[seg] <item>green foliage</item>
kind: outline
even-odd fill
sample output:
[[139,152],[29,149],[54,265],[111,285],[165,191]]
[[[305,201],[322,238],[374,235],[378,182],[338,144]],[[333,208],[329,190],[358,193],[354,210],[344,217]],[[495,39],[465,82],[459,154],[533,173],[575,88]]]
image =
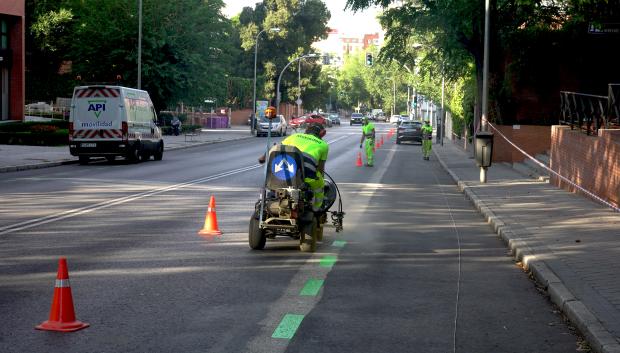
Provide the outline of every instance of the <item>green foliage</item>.
[[[316,41],[326,37],[327,25],[330,15],[324,3],[319,0],[265,0],[256,4],[254,8],[245,7],[239,16],[236,26],[240,40],[240,45],[249,60],[243,62],[244,66],[254,67],[254,53],[257,35],[264,30],[258,40],[257,79],[257,99],[275,100],[276,83],[281,69],[293,59],[301,55],[314,52],[310,45]],[[304,60],[301,65],[302,75],[305,79],[302,87],[302,99],[306,102],[312,102],[316,89],[320,87],[319,80],[320,70],[317,63],[310,60]],[[299,93],[297,76],[298,64],[293,64],[288,72],[284,73],[280,89],[282,93],[282,102],[292,102],[296,100]],[[280,32],[272,32],[270,28],[279,28]]]
[[19,122],[0,124],[0,144],[29,145],[49,146],[64,145],[68,144],[68,122],[59,120],[55,120],[48,122]]
[[[560,90],[575,90],[578,86],[585,92],[596,93],[608,83],[620,78],[615,60],[618,54],[617,36],[588,36],[587,29],[590,24],[617,23],[620,17],[616,1],[600,0],[497,0],[490,3],[491,29],[489,119],[504,123],[524,122],[533,123],[553,123],[552,115],[557,114],[557,95]],[[376,5],[386,8],[380,20],[387,30],[385,47],[381,51],[380,57],[418,66],[422,77],[444,75],[450,85],[463,79],[468,82],[462,89],[471,89],[464,96],[463,117],[468,117],[473,108],[471,102],[476,101],[480,112],[481,94],[483,55],[484,2],[467,0],[416,0],[406,1],[384,0],[347,0],[348,6],[356,10]],[[421,88],[428,95],[437,97],[429,86]],[[610,55],[590,55],[604,52]],[[472,65],[474,77],[471,81]]]
[[[123,85],[134,87],[137,81],[138,9],[135,0],[76,0],[36,1],[27,1],[27,13],[32,13],[33,18],[28,40],[36,50],[32,56],[34,72],[29,75],[29,97],[52,99],[56,96],[70,96],[72,86],[86,82],[116,82],[116,76],[121,75]],[[232,39],[234,32],[230,21],[220,14],[224,4],[221,0],[182,0],[167,2],[143,0],[142,88],[148,90],[158,110],[168,106],[174,106],[181,101],[188,105],[198,105],[207,97],[215,97],[220,103],[225,101],[228,84],[227,74],[237,50]],[[71,79],[57,75],[58,69],[62,61],[70,61],[72,65]],[[46,85],[62,82],[44,96]],[[79,75],[83,82],[75,82],[72,78]]]

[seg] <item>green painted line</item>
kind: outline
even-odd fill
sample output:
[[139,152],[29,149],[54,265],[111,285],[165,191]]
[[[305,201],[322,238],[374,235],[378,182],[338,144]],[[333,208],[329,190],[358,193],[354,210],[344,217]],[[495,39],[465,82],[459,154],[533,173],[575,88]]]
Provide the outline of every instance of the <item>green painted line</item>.
[[340,248],[344,247],[347,243],[346,241],[337,240],[333,242],[332,246],[335,247],[340,247]]
[[320,266],[323,267],[332,267],[337,261],[337,257],[332,255],[325,255],[320,261]]
[[283,318],[278,326],[272,335],[272,338],[289,339],[293,337],[301,323],[305,315],[290,314],[286,314]]
[[318,279],[309,279],[306,283],[302,290],[301,289],[300,295],[305,296],[316,296],[320,290],[324,282],[324,280]]

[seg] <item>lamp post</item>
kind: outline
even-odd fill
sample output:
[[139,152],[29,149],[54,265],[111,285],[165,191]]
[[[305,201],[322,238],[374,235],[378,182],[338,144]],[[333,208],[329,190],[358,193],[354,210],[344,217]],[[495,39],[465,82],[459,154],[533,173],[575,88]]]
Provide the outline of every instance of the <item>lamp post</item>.
[[277,82],[276,93],[276,113],[278,116],[279,112],[279,108],[281,97],[280,87],[281,79],[283,74],[290,65],[300,60],[307,58],[317,58],[321,56],[320,54],[312,53],[313,54],[309,54],[303,55],[293,60],[286,65],[283,69],[280,74]]
[[276,33],[281,31],[281,29],[276,27],[265,29],[261,30],[257,35],[255,41],[254,69],[253,93],[253,104],[252,111],[251,130],[251,134],[254,134],[255,127],[256,121],[256,91],[257,69],[257,59],[258,41],[261,34],[268,30],[271,32],[276,32]]
[[[488,85],[489,63],[489,52],[490,18],[490,0],[485,0],[485,21],[484,44],[483,71],[482,103],[481,126],[479,131],[488,132],[487,122],[488,106]],[[481,166],[480,169],[480,183],[487,183],[487,167]]]
[[141,64],[142,56],[142,0],[139,0],[138,7],[139,5],[138,12],[139,23],[138,44],[138,61],[137,66],[138,64],[137,71],[138,71],[137,76],[137,89],[141,89],[141,70],[142,62]]

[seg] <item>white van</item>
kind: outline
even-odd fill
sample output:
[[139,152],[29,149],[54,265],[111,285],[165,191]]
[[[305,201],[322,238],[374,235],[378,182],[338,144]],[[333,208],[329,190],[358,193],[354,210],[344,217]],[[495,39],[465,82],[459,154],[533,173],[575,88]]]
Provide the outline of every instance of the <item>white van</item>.
[[164,144],[160,128],[156,125],[157,117],[151,99],[146,91],[118,86],[94,85],[75,87],[71,104],[69,133],[70,149],[71,155],[78,156],[81,164],[86,164],[91,157],[104,157],[110,161],[114,160],[116,156],[122,156],[131,161],[146,160],[153,156],[156,161],[163,159]]

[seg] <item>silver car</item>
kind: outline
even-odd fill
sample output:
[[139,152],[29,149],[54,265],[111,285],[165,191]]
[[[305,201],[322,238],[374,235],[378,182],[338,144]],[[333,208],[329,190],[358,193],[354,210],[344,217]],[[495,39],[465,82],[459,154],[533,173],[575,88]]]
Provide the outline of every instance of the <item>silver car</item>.
[[[283,115],[279,115],[273,119],[272,123],[271,134],[273,136],[287,136],[287,128],[288,128],[286,120]],[[256,136],[267,136],[269,129],[269,120],[263,117],[258,124],[256,132]]]

